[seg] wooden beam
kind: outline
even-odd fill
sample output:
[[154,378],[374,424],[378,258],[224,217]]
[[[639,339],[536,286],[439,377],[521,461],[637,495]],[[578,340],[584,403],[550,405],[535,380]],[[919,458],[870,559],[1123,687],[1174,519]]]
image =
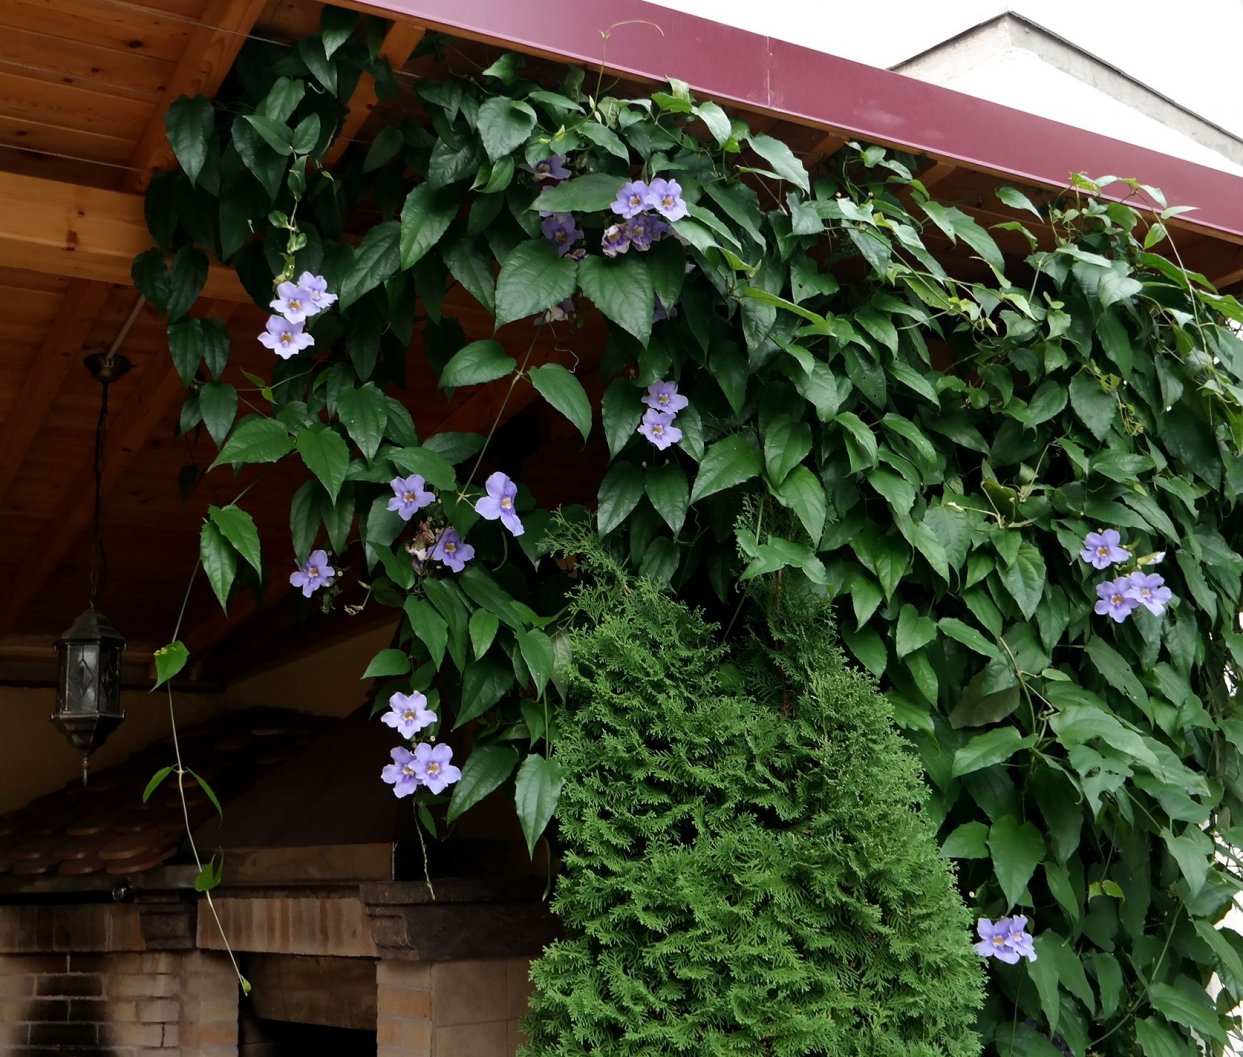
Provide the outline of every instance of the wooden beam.
[[[110,427],[101,474],[101,495],[106,497],[182,397],[184,388],[170,356],[160,355],[148,361],[129,388],[124,403],[109,414]],[[66,478],[73,482],[56,509],[60,512],[41,527],[38,537],[42,544],[16,575],[0,608],[0,636],[5,635],[21,617],[26,608],[90,525],[93,517],[93,504],[80,501],[81,482],[93,480],[93,436],[74,471]],[[230,304],[201,302],[203,312],[227,321],[237,306]]]
[[260,954],[247,957],[245,972],[254,989],[251,1004],[255,1016],[265,1019],[369,1031],[376,1028],[377,1002],[376,967],[372,959]]
[[68,284],[57,316],[40,347],[21,387],[21,397],[0,436],[0,504],[30,449],[66,377],[75,365],[79,365],[82,348],[109,293],[109,286],[75,278]]
[[166,136],[164,116],[172,102],[184,95],[214,97],[256,21],[267,4],[266,0],[210,0],[178,61],[176,68],[165,89],[163,98],[149,121],[132,154],[129,163],[133,170],[126,175],[124,186],[131,191],[145,190],[154,171],[172,165],[174,156]]
[[[335,166],[367,120],[378,101],[375,89],[375,82],[371,74],[364,72],[360,78],[358,84],[347,105],[347,115],[334,141],[326,153],[323,162],[323,167],[329,169]],[[425,34],[424,27],[410,22],[397,22],[390,27],[377,54],[395,69],[400,69],[409,59]]]
[[[152,240],[145,222],[142,195],[125,192],[105,190],[0,171],[0,266],[130,286],[132,258],[152,247]],[[212,264],[202,296],[230,303],[252,302],[232,269]]]

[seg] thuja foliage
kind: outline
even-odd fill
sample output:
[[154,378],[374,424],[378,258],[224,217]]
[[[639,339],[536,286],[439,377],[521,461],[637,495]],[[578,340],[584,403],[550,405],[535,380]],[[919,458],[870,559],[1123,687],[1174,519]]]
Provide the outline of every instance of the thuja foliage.
[[678,1054],[742,1057],[758,1054],[911,1057],[979,1054],[974,1022],[981,997],[979,960],[968,941],[971,921],[936,845],[934,826],[916,808],[926,795],[914,756],[895,732],[888,704],[835,646],[828,603],[799,585],[771,590],[756,616],[755,639],[727,653],[720,631],[646,579],[632,580],[600,554],[579,565],[587,581],[570,610],[576,621],[565,712],[552,742],[566,779],[557,817],[565,869],[553,903],[569,934],[549,947],[535,964],[525,1053],[531,1057],[593,1053],[632,1057]]
[[[188,389],[182,428],[211,434],[220,468],[298,458],[308,471],[284,533],[261,542],[242,500],[208,511],[201,562],[223,605],[247,578],[287,574],[322,549],[331,577],[307,572],[325,606],[381,602],[402,611],[402,639],[365,673],[388,680],[379,697],[423,695],[410,721],[425,741],[472,723],[475,745],[451,790],[406,776],[424,822],[448,798],[447,821],[504,785],[532,844],[546,828],[565,780],[546,734],[558,725],[566,638],[547,598],[546,513],[523,488],[511,497],[526,532],[478,516],[488,470],[522,482],[517,454],[470,433],[427,435],[409,415],[408,365],[430,365],[444,390],[533,391],[608,452],[593,525],[606,547],[646,579],[752,618],[751,579],[807,580],[833,599],[845,647],[879,682],[932,782],[928,810],[977,914],[1028,916],[1039,960],[1009,966],[993,961],[979,1029],[991,1053],[1175,1057],[1224,1048],[1243,989],[1243,943],[1215,927],[1238,891],[1243,728],[1232,693],[1242,662],[1238,491],[1243,484],[1243,306],[1179,265],[1159,193],[1133,182],[1076,178],[1064,193],[1032,197],[1002,187],[977,215],[934,200],[918,179],[918,160],[855,144],[809,172],[786,146],[673,83],[646,99],[620,98],[575,70],[529,77],[512,54],[475,76],[420,80],[373,143],[353,147],[331,175],[320,169],[360,73],[400,94],[381,59],[377,26],[327,8],[323,32],[290,48],[248,48],[226,98],[177,101],[167,121],[180,169],[154,181],[146,205],[157,248],[135,261],[135,282],[169,317],[169,347]],[[188,316],[211,255],[234,268],[259,305],[272,301],[274,281],[321,276],[337,301],[303,327],[315,342],[258,377],[234,367],[223,323]],[[1130,602],[1079,554],[1090,531],[1164,577],[1174,599],[1154,612]],[[604,350],[531,361],[531,318],[560,329],[597,310],[610,328]],[[500,332],[471,340],[445,307],[450,286],[474,299]],[[655,433],[641,398],[657,382],[673,383],[689,404]],[[394,482],[413,478],[410,522],[391,508]],[[643,230],[615,228],[637,182]],[[434,559],[450,528],[473,558]],[[659,180],[676,180],[679,193],[642,206]],[[162,657],[166,677],[186,658],[177,642]],[[1101,188],[1123,189],[1134,201],[1104,201]]]

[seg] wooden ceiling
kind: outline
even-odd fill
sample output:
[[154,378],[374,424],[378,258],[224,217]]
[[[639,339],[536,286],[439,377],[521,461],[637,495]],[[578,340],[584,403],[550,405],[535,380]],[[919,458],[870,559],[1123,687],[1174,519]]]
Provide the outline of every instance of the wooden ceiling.
[[[92,458],[99,389],[82,364],[84,355],[116,346],[135,366],[113,389],[104,474],[108,579],[100,604],[142,657],[169,639],[196,554],[198,527],[208,504],[229,502],[239,487],[227,472],[212,473],[183,501],[177,479],[185,464],[208,465],[215,449],[205,437],[197,444],[175,435],[183,389],[166,350],[163,320],[140,301],[128,280],[131,258],[149,247],[140,197],[152,171],[172,163],[162,126],[165,107],[180,94],[215,94],[248,36],[287,44],[317,29],[322,6],[312,0],[3,0],[0,6],[0,298],[0,661],[50,656],[50,644],[86,604],[91,552]],[[510,404],[507,415],[525,415],[544,437],[546,453],[523,469],[537,497],[591,499],[599,449],[577,453],[529,395]],[[229,270],[215,268],[196,312],[228,320],[235,349],[232,365],[264,373],[270,360],[255,340],[268,312],[252,305]],[[272,562],[269,605],[285,594],[288,497],[302,478],[292,465],[247,496]],[[221,652],[255,626],[259,606],[245,600],[226,622],[201,579],[192,590],[182,636],[198,656]],[[426,367],[409,400],[422,433],[487,427],[498,406],[498,393],[486,389],[450,404],[438,396]],[[959,204],[990,224],[1005,219],[991,194],[999,178],[951,165],[934,165],[923,176],[942,199]],[[1188,221],[1178,243],[1185,263],[1227,286],[1243,279],[1243,247],[1195,230]],[[346,150],[364,149],[384,117],[366,77],[353,98],[345,134],[327,161],[334,166]],[[832,133],[753,114],[752,127],[783,137],[810,162],[835,150],[843,140]],[[406,84],[427,73],[430,59],[410,60],[424,30],[401,21],[388,31],[383,51]],[[605,333],[597,318],[572,335],[546,333],[537,356],[554,356],[554,341],[592,363],[599,355]],[[492,328],[472,300],[451,297],[446,310],[461,317],[470,337],[484,336]],[[497,49],[473,43],[457,54],[474,68]],[[526,346],[533,336],[515,324],[512,341]],[[276,622],[281,635],[297,637],[294,621]],[[411,357],[417,372],[420,360],[417,334]]]

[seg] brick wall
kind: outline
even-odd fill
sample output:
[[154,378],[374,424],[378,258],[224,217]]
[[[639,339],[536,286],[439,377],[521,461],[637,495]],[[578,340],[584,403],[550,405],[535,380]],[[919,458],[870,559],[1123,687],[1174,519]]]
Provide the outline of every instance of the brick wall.
[[237,1052],[237,988],[230,968],[217,957],[200,953],[149,952],[112,954],[0,955],[0,1054],[4,1057],[49,1057],[74,1054],[83,1057],[234,1057]]
[[377,1057],[513,1057],[519,1042],[518,1019],[526,1009],[530,958],[517,958],[439,962],[382,961],[377,965]]

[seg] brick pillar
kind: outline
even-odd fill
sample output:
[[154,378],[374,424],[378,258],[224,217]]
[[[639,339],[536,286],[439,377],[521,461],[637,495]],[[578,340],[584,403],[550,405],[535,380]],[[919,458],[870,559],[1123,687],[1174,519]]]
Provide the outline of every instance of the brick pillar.
[[240,989],[228,955],[196,951],[179,954],[178,999],[180,1004],[179,1037],[174,1045],[180,1057],[238,1057],[238,1006]]
[[432,1013],[431,966],[423,962],[381,960],[376,967],[377,997],[377,1057],[432,1057]]

